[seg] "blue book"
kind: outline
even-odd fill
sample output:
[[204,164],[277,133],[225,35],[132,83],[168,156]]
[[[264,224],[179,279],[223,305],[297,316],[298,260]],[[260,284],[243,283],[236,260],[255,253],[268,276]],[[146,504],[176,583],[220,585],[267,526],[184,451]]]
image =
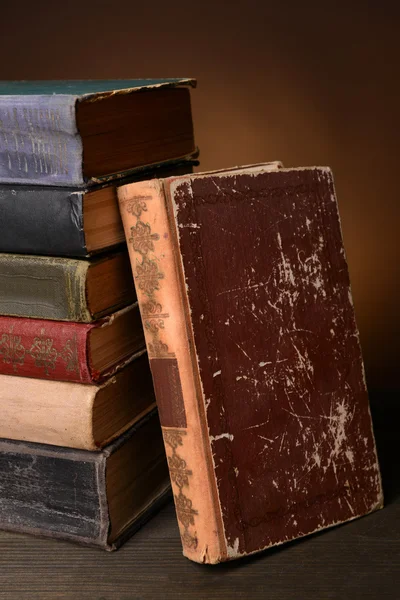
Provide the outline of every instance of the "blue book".
[[196,152],[193,130],[189,87],[196,85],[193,79],[182,78],[166,79],[67,81],[34,81],[0,82],[0,183],[32,184],[66,186],[78,186],[94,184],[146,168],[190,157]]

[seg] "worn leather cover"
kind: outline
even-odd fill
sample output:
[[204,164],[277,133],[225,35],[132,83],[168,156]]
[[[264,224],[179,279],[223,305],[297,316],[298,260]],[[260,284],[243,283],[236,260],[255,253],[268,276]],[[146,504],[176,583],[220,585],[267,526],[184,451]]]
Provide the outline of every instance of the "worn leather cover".
[[9,253],[32,254],[60,256],[83,257],[88,255],[85,239],[83,219],[83,200],[84,190],[38,186],[20,186],[2,185],[0,189],[0,251]]
[[89,267],[89,261],[24,255],[0,254],[0,314],[57,320],[85,321],[90,322],[91,316],[87,306],[85,292],[87,271]]
[[[0,81],[0,183],[11,183],[74,186],[86,184],[83,172],[83,144],[77,122],[77,104],[83,100],[94,103],[104,98],[121,94],[129,94],[163,88],[195,85],[195,80],[186,78],[172,78],[168,79],[154,79],[95,81]],[[160,159],[181,158],[168,156],[167,149]],[[139,165],[131,164],[128,168],[133,170]],[[110,172],[111,177],[116,175]]]
[[[129,524],[114,543],[107,542],[110,523],[108,508],[106,480],[107,461],[120,447],[128,443],[131,438],[143,428],[143,432],[150,427],[154,436],[154,421],[158,419],[156,412],[152,411],[150,415],[144,418],[114,442],[99,452],[93,452],[6,440],[0,440],[0,479],[1,483],[0,506],[0,528],[2,529],[68,540],[92,546],[99,546],[107,550],[114,550],[131,536],[165,501],[169,496],[169,488],[167,484],[160,493],[150,495],[144,499],[142,511]],[[141,456],[132,455],[132,462],[141,461]],[[127,480],[127,485],[134,483]]]
[[[178,518],[185,555],[196,561],[213,563],[243,556],[357,517],[381,507],[383,498],[358,335],[331,171],[325,168],[267,170],[263,167],[220,173],[202,174],[126,186],[119,194],[142,315],[147,326],[147,341],[168,456]],[[141,205],[136,221],[128,219],[129,210]]]
[[87,339],[89,331],[95,326],[94,324],[70,323],[40,319],[34,319],[0,316],[0,374],[10,375],[90,383],[92,379],[88,362],[87,349]]
[[[43,319],[83,322],[91,322],[97,317],[90,312],[87,301],[86,288],[86,280],[89,266],[102,258],[87,260],[29,255],[17,255],[0,253],[0,314],[4,315]],[[108,313],[115,309],[121,307],[110,307]],[[132,302],[135,299],[132,291]]]
[[138,339],[134,353],[138,352],[144,345],[141,322],[138,308],[136,304],[90,324],[56,321],[0,316],[0,374],[39,378],[49,380],[68,381],[82,383],[90,383],[99,382],[111,375],[131,359],[131,355],[127,355],[119,362],[101,372],[95,370],[91,361],[89,341],[90,331],[99,327],[108,327],[123,314],[129,310],[132,315],[131,326],[136,327],[132,332],[132,336]]
[[[89,187],[74,188],[48,186],[8,185],[2,184],[0,188],[0,253],[9,253],[84,258],[90,255],[87,248],[83,212],[84,197]],[[139,179],[145,179],[190,173],[197,163],[194,159],[183,162],[170,161],[169,165],[157,164],[151,170],[143,168],[141,172],[119,181],[120,184]],[[106,185],[90,187],[90,191],[94,191]],[[115,181],[108,184],[115,187]]]

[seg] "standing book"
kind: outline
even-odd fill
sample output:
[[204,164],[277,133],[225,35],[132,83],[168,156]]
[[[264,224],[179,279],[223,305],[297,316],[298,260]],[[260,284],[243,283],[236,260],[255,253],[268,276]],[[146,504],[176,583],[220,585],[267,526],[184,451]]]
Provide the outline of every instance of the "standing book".
[[118,189],[120,208],[132,264],[166,448],[184,554],[194,561],[212,563],[238,558],[364,515],[382,506],[383,498],[359,340],[331,170],[323,167],[288,169],[269,164],[131,184]]

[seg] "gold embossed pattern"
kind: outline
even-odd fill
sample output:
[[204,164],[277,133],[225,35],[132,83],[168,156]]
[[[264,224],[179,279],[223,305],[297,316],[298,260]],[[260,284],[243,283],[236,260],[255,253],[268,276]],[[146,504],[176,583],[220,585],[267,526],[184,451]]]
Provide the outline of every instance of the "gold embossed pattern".
[[46,336],[43,329],[41,335],[35,337],[30,348],[25,348],[19,335],[14,335],[12,331],[0,334],[0,360],[7,364],[12,364],[14,372],[17,373],[19,365],[24,365],[26,357],[30,356],[33,360],[36,367],[43,370],[47,376],[50,370],[55,370],[58,359],[64,361],[67,372],[76,372],[79,376],[79,369],[77,343],[75,332],[70,340],[69,338],[64,345],[58,349],[54,344],[54,339]]
[[[136,223],[130,227],[130,234],[128,242],[135,253],[139,255],[133,268],[133,272],[138,294],[142,293],[147,299],[141,302],[141,310],[143,323],[146,333],[148,352],[151,365],[152,359],[172,360],[176,362],[175,353],[171,352],[163,339],[164,321],[169,318],[169,313],[163,310],[162,304],[158,301],[157,294],[164,279],[164,274],[160,269],[155,253],[156,249],[155,245],[160,239],[159,234],[152,231],[150,224],[142,219],[148,211],[147,203],[153,200],[151,195],[135,195],[124,205],[125,211],[135,217]],[[164,440],[166,447],[171,480],[179,492],[174,495],[177,517],[183,528],[181,535],[182,543],[186,548],[196,549],[198,544],[197,532],[191,533],[189,528],[195,526],[195,518],[198,512],[192,505],[192,500],[182,491],[189,488],[192,471],[187,467],[187,463],[178,453],[178,448],[183,445],[183,441],[187,433],[185,429],[168,428],[163,427]],[[173,454],[167,453],[169,448]],[[181,404],[184,411],[183,399]]]

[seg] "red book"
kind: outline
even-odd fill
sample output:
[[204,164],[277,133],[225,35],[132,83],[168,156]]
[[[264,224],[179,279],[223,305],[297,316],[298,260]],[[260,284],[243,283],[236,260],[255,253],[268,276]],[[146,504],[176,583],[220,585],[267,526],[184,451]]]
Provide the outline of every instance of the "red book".
[[89,324],[70,322],[0,316],[0,374],[85,383],[97,383],[108,377],[132,360],[135,354],[144,348],[144,336],[138,307],[136,303],[113,314]]

